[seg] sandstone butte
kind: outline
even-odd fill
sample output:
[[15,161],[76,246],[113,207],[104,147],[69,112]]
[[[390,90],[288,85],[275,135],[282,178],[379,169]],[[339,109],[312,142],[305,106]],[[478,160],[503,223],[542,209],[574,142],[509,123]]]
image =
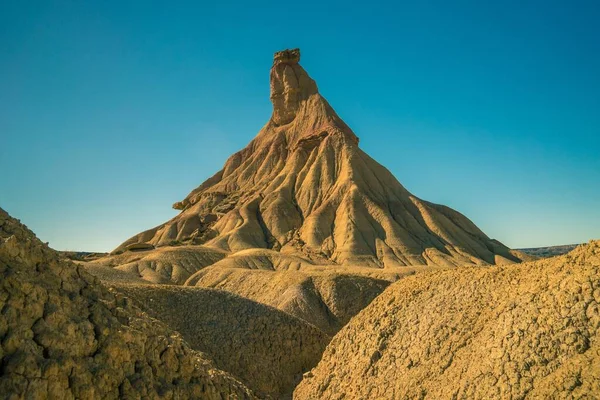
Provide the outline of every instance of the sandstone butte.
[[372,159],[358,147],[359,139],[320,94],[315,82],[299,64],[300,52],[295,49],[276,52],[270,74],[270,96],[273,106],[272,116],[254,139],[242,150],[232,155],[222,169],[195,189],[185,199],[173,205],[181,213],[165,223],[136,235],[119,246],[113,253],[119,253],[129,249],[145,249],[183,244],[202,244],[220,254],[233,254],[251,249],[271,250],[267,254],[279,253],[278,263],[299,265],[306,264],[358,266],[381,268],[417,265],[438,265],[442,266],[503,264],[521,261],[519,256],[496,240],[492,240],[463,215],[447,207],[421,200],[407,191],[389,171]]

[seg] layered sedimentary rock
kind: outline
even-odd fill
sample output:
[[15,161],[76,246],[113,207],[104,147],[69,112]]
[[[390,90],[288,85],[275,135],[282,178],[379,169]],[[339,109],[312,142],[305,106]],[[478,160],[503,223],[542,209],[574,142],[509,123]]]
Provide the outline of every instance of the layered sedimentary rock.
[[320,94],[316,84],[299,64],[300,52],[296,49],[276,53],[270,75],[270,97],[274,107],[271,118],[247,147],[231,156],[221,170],[194,190],[183,200],[173,205],[182,212],[168,222],[132,237],[114,251],[119,253],[131,248],[191,244],[199,244],[230,253],[256,248],[267,249],[297,256],[313,263],[378,267],[422,265],[502,264],[521,261],[519,257],[497,241],[490,239],[467,218],[454,210],[419,199],[406,190],[389,171],[373,160],[359,148],[357,137]]
[[161,398],[251,399],[255,397],[249,389],[231,375],[217,368],[208,356],[191,348],[178,333],[144,313],[127,298],[105,288],[81,267],[65,260],[56,252],[39,241],[31,231],[0,209],[0,356],[2,368],[0,372],[0,397],[19,399],[76,399]]
[[406,278],[392,285],[359,314],[334,337],[317,367],[307,374],[294,393],[295,399],[391,399],[424,398],[438,399],[453,398],[487,399],[526,398],[596,398],[600,391],[600,240],[579,247],[567,255],[522,264],[489,268],[454,269]]

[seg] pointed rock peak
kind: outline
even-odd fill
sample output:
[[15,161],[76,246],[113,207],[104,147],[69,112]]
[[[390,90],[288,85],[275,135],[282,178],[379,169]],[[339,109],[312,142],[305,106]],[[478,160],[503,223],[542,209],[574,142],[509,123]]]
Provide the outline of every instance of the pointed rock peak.
[[273,105],[272,118],[245,148],[230,157],[222,169],[195,189],[182,201],[174,205],[181,213],[166,223],[137,235],[121,245],[115,252],[183,243],[203,245],[232,253],[253,249],[263,249],[288,255],[292,254],[319,265],[388,266],[425,265],[498,264],[520,261],[509,249],[488,237],[464,216],[448,208],[421,200],[409,193],[389,171],[372,159],[358,147],[358,138],[320,94],[314,81],[300,65],[300,53],[298,49],[276,52],[270,74],[270,95]]
[[274,53],[274,65],[279,63],[296,64],[300,61],[300,48],[294,49],[288,49],[280,51]]
[[319,93],[315,82],[299,64],[300,58],[300,49],[288,49],[274,53],[274,60],[270,75],[270,98],[273,104],[273,110],[272,121],[277,125],[284,125],[290,123],[295,119],[301,103],[312,95]]

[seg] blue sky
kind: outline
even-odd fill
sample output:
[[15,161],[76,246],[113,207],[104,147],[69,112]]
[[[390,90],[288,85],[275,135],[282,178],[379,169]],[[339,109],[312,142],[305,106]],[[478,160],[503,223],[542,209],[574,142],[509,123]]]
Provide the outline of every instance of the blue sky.
[[137,232],[156,225],[177,214],[169,207],[219,169],[230,154],[244,147],[270,117],[268,74],[274,51],[300,46],[303,66],[318,83],[321,92],[361,139],[361,147],[392,172],[407,189],[423,199],[448,205],[468,216],[490,236],[516,248],[581,242],[600,237],[600,7],[596,1],[457,1],[366,2],[362,4],[320,1],[286,2],[20,1],[1,1],[0,5],[0,205],[57,249],[107,251]]

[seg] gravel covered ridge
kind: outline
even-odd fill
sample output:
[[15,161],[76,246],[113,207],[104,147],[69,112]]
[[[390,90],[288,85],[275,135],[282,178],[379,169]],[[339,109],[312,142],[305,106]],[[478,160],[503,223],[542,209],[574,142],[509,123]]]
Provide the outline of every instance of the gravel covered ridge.
[[105,288],[81,267],[61,259],[58,253],[39,241],[31,231],[0,209],[0,360],[0,398],[21,399],[42,399],[46,398],[67,399],[165,398],[246,399],[254,398],[250,390],[230,375],[217,369],[206,355],[191,349],[181,336],[133,306],[130,300]]
[[475,398],[479,399],[534,398],[600,398],[600,241],[592,241],[563,256],[521,264],[501,267],[456,269],[410,277],[393,284],[359,314],[334,337],[317,367],[307,374],[295,391],[294,399],[402,399],[425,398],[438,399]]

